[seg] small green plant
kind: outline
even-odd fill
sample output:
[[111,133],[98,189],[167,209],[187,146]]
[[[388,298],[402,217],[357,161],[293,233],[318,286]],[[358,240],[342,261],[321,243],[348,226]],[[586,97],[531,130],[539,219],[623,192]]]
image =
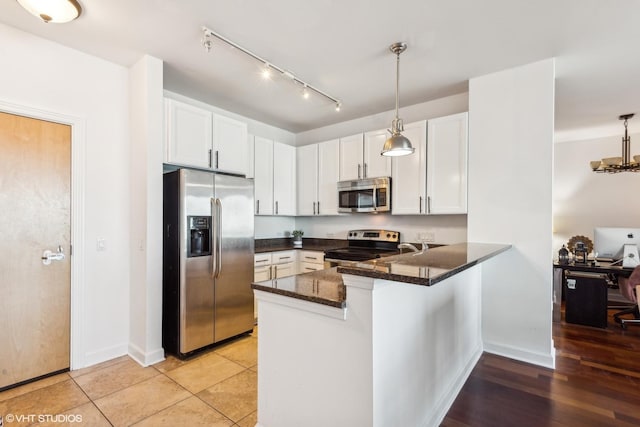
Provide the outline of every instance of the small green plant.
[[305,233],[301,230],[293,230],[292,233],[293,237],[297,239],[300,239],[304,234]]

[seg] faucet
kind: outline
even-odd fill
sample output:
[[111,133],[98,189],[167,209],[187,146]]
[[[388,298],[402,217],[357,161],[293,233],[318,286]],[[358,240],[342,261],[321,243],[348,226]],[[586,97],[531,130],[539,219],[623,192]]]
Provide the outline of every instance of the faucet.
[[397,247],[398,249],[402,249],[406,248],[409,249],[414,252],[424,252],[428,249],[428,245],[424,242],[422,242],[422,250],[420,250],[415,246],[413,244],[404,242],[405,243],[400,243]]

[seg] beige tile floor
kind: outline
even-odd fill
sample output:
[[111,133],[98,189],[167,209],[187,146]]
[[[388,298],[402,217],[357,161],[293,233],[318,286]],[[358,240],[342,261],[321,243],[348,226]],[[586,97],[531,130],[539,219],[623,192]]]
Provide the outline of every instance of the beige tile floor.
[[[144,368],[127,356],[122,357],[87,368],[58,375],[12,389],[0,393],[0,416],[4,416],[4,427],[33,425],[118,426],[223,426],[254,427],[257,421],[257,327],[252,334],[238,338],[185,361],[169,356],[163,362]],[[7,414],[14,416],[23,416],[22,422],[8,422]],[[82,422],[61,423],[60,420],[77,421],[81,418]],[[41,417],[54,416],[53,421]]]

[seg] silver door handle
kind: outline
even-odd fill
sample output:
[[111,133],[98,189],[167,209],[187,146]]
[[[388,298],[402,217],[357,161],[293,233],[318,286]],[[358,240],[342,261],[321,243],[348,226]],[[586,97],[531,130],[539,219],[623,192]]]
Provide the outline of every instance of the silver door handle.
[[363,178],[367,178],[368,174],[368,170],[367,172],[368,167],[367,163],[362,164],[364,165],[363,170],[364,174],[363,172]]
[[277,215],[279,212],[278,205],[278,201],[275,201],[275,214]]
[[316,212],[316,202],[313,202],[313,213],[315,216]]
[[259,214],[259,209],[260,205],[259,204],[259,200],[256,200],[256,214]]
[[317,214],[320,215],[320,201],[318,201],[317,204]]
[[59,245],[56,253],[50,250],[45,250],[43,253],[42,257],[41,257],[43,265],[50,265],[52,260],[53,261],[61,261],[65,259],[65,255],[64,253],[61,245]]
[[208,151],[208,165],[210,169],[212,166],[212,151],[210,148]]
[[362,178],[361,177],[361,166],[362,165],[358,164],[358,179]]
[[431,198],[429,195],[427,198],[427,213],[431,213]]
[[216,197],[215,202],[217,207],[216,230],[216,238],[215,243],[216,245],[217,269],[215,277],[219,277],[222,269],[222,250],[221,246],[222,220],[222,213],[223,207],[220,199]]
[[419,213],[422,213],[422,200],[423,200],[422,196],[419,196]]
[[218,238],[217,233],[218,232],[217,227],[218,220],[214,217],[217,215],[216,208],[216,198],[210,198],[211,218],[216,222],[211,224],[213,231],[213,242],[214,246],[212,255],[211,274],[212,279],[216,277],[216,273],[218,269],[217,262],[217,242]]

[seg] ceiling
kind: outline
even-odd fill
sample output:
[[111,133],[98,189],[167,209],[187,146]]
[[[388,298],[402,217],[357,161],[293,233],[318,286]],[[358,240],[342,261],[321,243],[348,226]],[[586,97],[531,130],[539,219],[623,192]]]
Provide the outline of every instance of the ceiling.
[[[79,0],[84,10],[79,19],[67,24],[44,24],[23,10],[16,1],[3,1],[0,22],[128,67],[145,53],[164,60],[164,88],[294,132],[298,132],[394,109],[395,103],[395,56],[387,49],[392,42],[405,41],[409,48],[400,58],[400,104],[406,106],[467,91],[469,78],[556,56],[556,136],[566,139],[577,132],[621,134],[623,129],[617,117],[623,113],[640,112],[640,57],[637,45],[640,35],[640,2],[633,0],[348,0],[317,0],[310,2],[295,0],[109,0]],[[279,75],[267,82],[260,77],[258,63],[216,39],[209,54],[201,45],[202,25],[210,28],[343,102],[343,108],[338,114],[329,100],[316,95],[302,100],[300,87]],[[640,116],[628,128],[640,131]]]

